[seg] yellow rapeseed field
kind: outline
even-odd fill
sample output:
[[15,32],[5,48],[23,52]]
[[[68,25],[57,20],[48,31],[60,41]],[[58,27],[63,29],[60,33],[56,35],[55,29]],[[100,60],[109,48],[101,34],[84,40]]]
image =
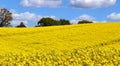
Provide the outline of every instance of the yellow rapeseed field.
[[95,23],[93,24],[89,24],[73,25],[59,26],[31,28],[0,28],[0,66],[120,66],[120,23]]

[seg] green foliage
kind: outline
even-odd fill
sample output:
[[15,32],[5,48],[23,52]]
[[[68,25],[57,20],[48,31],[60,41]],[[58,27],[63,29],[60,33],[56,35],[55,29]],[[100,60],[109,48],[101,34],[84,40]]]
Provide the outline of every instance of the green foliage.
[[40,27],[40,25],[36,25],[33,27]]
[[48,17],[49,18],[42,18],[39,22],[38,20],[38,25],[41,26],[47,26],[58,25],[57,21],[53,19]]
[[61,19],[59,21],[61,25],[70,25],[70,24],[69,20]]
[[62,19],[58,20],[54,20],[54,19],[47,17],[49,18],[42,18],[39,22],[38,20],[38,25],[35,27],[42,26],[47,26],[60,25],[69,25],[70,24],[69,20]]
[[26,27],[26,25],[22,22],[21,21],[20,25],[16,26],[17,27]]
[[83,24],[90,23],[94,23],[92,21],[82,20],[83,21],[79,21],[78,24]]

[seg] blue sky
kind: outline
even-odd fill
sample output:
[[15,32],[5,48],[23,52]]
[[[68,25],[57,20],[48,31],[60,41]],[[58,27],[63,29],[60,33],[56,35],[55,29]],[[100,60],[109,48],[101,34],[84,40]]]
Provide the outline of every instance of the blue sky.
[[108,21],[106,22],[115,21],[120,21],[120,0],[1,0],[0,3],[0,8],[6,8],[12,12],[13,14],[14,20],[13,18],[12,24],[15,25],[20,24],[18,23],[22,21],[26,23],[26,25],[31,26],[36,25],[38,20],[39,20],[43,17],[50,17],[56,19],[60,19],[62,18],[67,19],[71,21],[71,23],[76,23],[80,20],[89,20],[97,22],[104,22]]

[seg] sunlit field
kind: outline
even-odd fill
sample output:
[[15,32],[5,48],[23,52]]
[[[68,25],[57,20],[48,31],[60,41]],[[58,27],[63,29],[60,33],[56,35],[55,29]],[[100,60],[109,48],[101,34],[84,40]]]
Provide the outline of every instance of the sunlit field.
[[20,28],[0,28],[0,66],[4,65],[7,66],[120,66],[120,23],[96,23],[92,24],[86,24],[74,25],[58,26],[46,27]]

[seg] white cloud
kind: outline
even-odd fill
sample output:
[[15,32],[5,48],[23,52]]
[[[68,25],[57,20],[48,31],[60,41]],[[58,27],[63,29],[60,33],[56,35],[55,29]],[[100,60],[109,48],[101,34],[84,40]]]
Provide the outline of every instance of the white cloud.
[[34,13],[26,12],[22,13],[18,13],[14,10],[13,9],[9,11],[13,12],[12,13],[13,18],[12,25],[17,25],[21,22],[25,22],[23,23],[28,24],[28,22],[31,23],[29,22],[36,23],[42,18],[45,17],[49,17],[55,19],[57,18],[54,16],[44,16],[38,15]]
[[78,21],[85,20],[91,21],[95,21],[95,18],[91,16],[85,14],[83,15],[82,15],[72,20],[71,19],[71,23],[78,23]]
[[25,20],[32,21],[36,21],[40,18],[42,17],[33,13],[27,12],[23,12],[25,13],[21,13],[17,14],[19,13],[14,13],[13,15],[14,19],[19,20]]
[[114,13],[116,12],[112,13],[106,17],[109,19],[112,20],[120,20],[120,13]]
[[27,12],[22,13],[12,12],[13,14],[12,13],[13,19],[12,23],[13,25],[17,25],[21,22],[25,22],[23,23],[28,24],[28,22],[36,22],[41,18],[43,18],[39,15],[37,15],[33,13]]
[[95,8],[108,7],[114,5],[116,2],[116,0],[70,0],[71,6],[78,8]]
[[53,8],[58,7],[62,4],[62,0],[22,0],[20,4],[25,7],[52,7]]

